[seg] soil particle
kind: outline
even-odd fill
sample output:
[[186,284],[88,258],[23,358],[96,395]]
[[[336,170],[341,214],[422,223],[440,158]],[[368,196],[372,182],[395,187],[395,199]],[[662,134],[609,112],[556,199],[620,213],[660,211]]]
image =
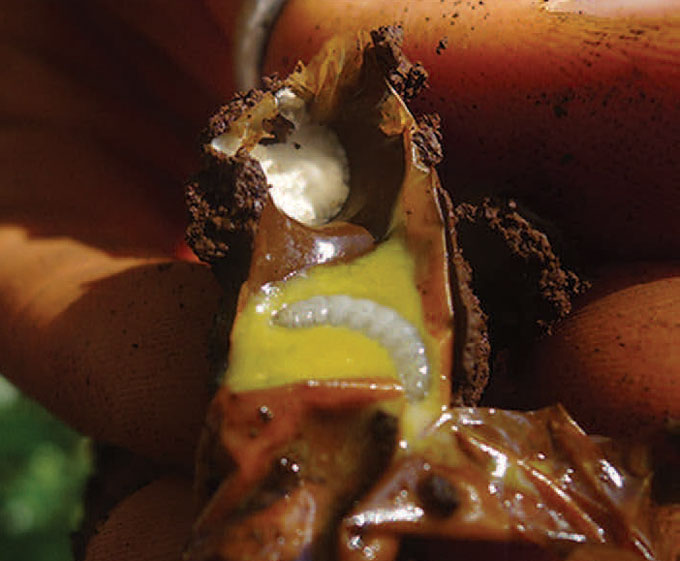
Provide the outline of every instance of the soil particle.
[[447,49],[448,45],[448,37],[444,36],[446,37],[441,38],[438,43],[435,49],[437,55],[441,55],[443,51]]
[[262,87],[258,89],[252,89],[246,92],[237,92],[229,102],[219,108],[209,119],[207,127],[202,131],[201,138],[201,144],[207,144],[214,138],[228,131],[232,122],[236,120],[242,115],[259,103],[267,92],[274,92],[282,87],[283,81],[275,74],[262,78]]
[[370,32],[373,41],[378,62],[388,80],[400,96],[407,102],[418,96],[424,87],[427,87],[428,73],[420,62],[413,63],[406,58],[401,49],[403,42],[403,28],[396,26],[384,26]]
[[418,485],[418,495],[428,513],[441,518],[445,518],[451,516],[457,509],[460,505],[460,499],[458,493],[451,483],[445,478],[435,473],[431,473],[420,481]]
[[258,89],[254,89],[247,92],[240,92],[236,93],[233,99],[218,109],[214,115],[210,117],[207,127],[203,133],[203,143],[207,143],[214,138],[228,131],[231,123],[238,119],[242,115],[262,100],[265,90]]
[[468,262],[464,257],[457,236],[457,220],[450,197],[444,189],[438,189],[439,204],[446,219],[448,233],[447,240],[447,252],[449,256],[449,273],[454,312],[454,345],[452,387],[452,406],[472,406],[478,404],[489,380],[489,360],[491,351],[487,327],[487,317],[483,310],[479,300],[473,290],[472,281],[472,270]]
[[431,167],[437,165],[443,160],[442,137],[440,125],[441,120],[439,114],[426,114],[417,118],[417,130],[413,132],[412,138],[417,151],[418,156],[425,166]]
[[290,134],[292,133],[295,127],[292,122],[279,114],[277,116],[271,119],[265,119],[263,122],[263,130],[271,136],[261,139],[259,144],[266,144],[285,143]]
[[[589,285],[573,272],[565,269],[546,235],[535,227],[519,213],[515,202],[511,200],[504,203],[497,203],[486,197],[479,205],[464,203],[456,208],[461,240],[465,249],[466,257],[471,260],[476,277],[489,266],[475,263],[481,258],[496,258],[493,267],[508,270],[517,269],[516,277],[524,287],[521,300],[524,305],[533,300],[533,306],[522,307],[522,316],[530,316],[539,333],[548,333],[554,322],[566,316],[571,310],[571,303],[574,296],[585,291]],[[509,277],[499,276],[501,271],[497,270],[494,284],[498,283],[502,286]],[[477,251],[483,244],[487,250],[484,257]]]
[[208,156],[206,166],[187,187],[186,198],[191,220],[187,233],[187,241],[200,259],[213,264],[217,261],[224,258],[231,249],[249,250],[267,196],[268,186],[266,178],[259,163],[249,155],[246,150],[240,150],[233,156],[227,156],[206,146]]
[[[589,289],[589,283],[564,266],[554,250],[548,236],[523,217],[514,201],[496,201],[485,197],[479,204],[461,203],[455,209],[459,239],[463,253],[473,270],[472,287],[489,319],[489,335],[493,353],[492,360],[494,365],[492,382],[500,382],[501,378],[518,376],[522,368],[522,361],[529,346],[538,338],[550,333],[555,323],[570,313],[573,298]],[[495,406],[493,386],[489,395],[485,396]]]

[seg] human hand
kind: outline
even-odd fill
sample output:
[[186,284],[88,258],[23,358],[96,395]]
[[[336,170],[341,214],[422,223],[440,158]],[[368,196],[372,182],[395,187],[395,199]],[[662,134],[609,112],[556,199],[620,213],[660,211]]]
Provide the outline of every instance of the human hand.
[[[9,102],[4,138],[7,176],[0,213],[0,306],[5,320],[0,327],[1,369],[25,390],[82,432],[133,450],[166,466],[174,474],[150,484],[117,507],[88,550],[89,559],[177,558],[193,516],[189,474],[197,436],[211,391],[211,374],[207,358],[210,326],[220,293],[208,269],[191,261],[181,243],[184,218],[181,184],[198,166],[194,139],[210,112],[232,92],[229,30],[237,5],[210,1],[200,6],[157,1],[126,7],[114,2],[69,5],[24,2],[5,6],[5,51],[11,74],[3,94]],[[455,50],[453,34],[448,49]]]
[[[230,42],[207,12],[180,2],[149,2],[122,7],[115,3],[37,2],[3,2],[1,21],[3,40],[3,183],[0,207],[0,307],[3,319],[0,325],[1,371],[62,419],[85,434],[125,447],[187,477],[185,484],[160,494],[163,501],[187,498],[183,508],[167,510],[165,501],[156,522],[149,522],[142,541],[155,544],[151,530],[165,527],[161,519],[186,524],[182,531],[168,532],[175,540],[168,548],[177,556],[193,513],[189,491],[194,448],[212,388],[207,356],[208,335],[220,292],[207,268],[191,260],[182,242],[185,217],[183,182],[198,166],[196,138],[211,111],[233,90],[229,70]],[[98,559],[100,548],[95,542],[90,556]],[[132,548],[129,558],[140,558]]]

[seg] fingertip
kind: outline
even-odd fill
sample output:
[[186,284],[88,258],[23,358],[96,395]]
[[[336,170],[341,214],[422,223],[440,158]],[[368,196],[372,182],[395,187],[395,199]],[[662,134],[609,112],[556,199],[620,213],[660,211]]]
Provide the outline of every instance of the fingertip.
[[668,264],[639,264],[610,268],[594,284],[593,291],[576,308],[575,312],[555,328],[554,334],[537,344],[529,364],[529,382],[527,391],[533,392],[541,403],[561,401],[586,431],[617,437],[644,438],[663,431],[670,419],[680,417],[680,385],[677,380],[680,369],[680,324],[676,321],[680,314],[680,267]]
[[195,513],[190,481],[179,477],[168,476],[151,483],[131,495],[116,506],[87,546],[85,561],[175,561],[181,558],[181,554],[188,538]]
[[222,292],[208,267],[199,264],[158,258],[118,258],[67,239],[31,239],[17,234],[10,245],[18,254],[12,258],[9,274],[0,276],[0,309],[5,320],[0,326],[0,360],[3,372],[25,391],[82,433],[160,461],[190,467],[193,463],[193,453],[213,385],[215,373],[209,356],[213,320]]
[[658,555],[660,559],[676,560],[680,559],[680,503],[658,506],[655,512],[655,520],[657,525],[659,549]]
[[220,293],[211,273],[206,267],[192,263],[165,261],[137,265],[89,283],[86,292],[52,322],[47,333],[48,340],[44,362],[54,381],[53,391],[45,395],[68,421],[88,434],[158,460],[188,467],[193,464],[193,453],[212,388],[214,374],[209,355],[211,331]]

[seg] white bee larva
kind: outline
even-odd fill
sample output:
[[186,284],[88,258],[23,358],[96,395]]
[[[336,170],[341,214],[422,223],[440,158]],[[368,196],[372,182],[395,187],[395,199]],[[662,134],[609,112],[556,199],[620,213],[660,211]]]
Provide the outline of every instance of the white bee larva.
[[272,320],[275,325],[292,328],[301,328],[325,325],[346,327],[361,332],[379,343],[387,350],[395,364],[398,376],[404,387],[408,399],[413,402],[424,398],[430,385],[430,369],[426,354],[425,346],[416,328],[394,310],[367,299],[359,299],[344,295],[331,295],[327,296],[317,296],[286,305],[272,315]]

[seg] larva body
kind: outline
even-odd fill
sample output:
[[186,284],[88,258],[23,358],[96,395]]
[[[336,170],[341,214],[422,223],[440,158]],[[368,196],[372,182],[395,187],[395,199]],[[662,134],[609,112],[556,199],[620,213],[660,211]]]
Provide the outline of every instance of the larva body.
[[394,363],[400,380],[410,401],[416,401],[424,398],[430,385],[430,366],[428,362],[425,345],[416,328],[393,309],[379,304],[372,300],[355,298],[345,295],[329,295],[314,297],[289,304],[283,307],[272,316],[272,320],[275,325],[291,328],[305,328],[326,325],[337,327],[344,327],[358,331],[382,345],[388,352]]

